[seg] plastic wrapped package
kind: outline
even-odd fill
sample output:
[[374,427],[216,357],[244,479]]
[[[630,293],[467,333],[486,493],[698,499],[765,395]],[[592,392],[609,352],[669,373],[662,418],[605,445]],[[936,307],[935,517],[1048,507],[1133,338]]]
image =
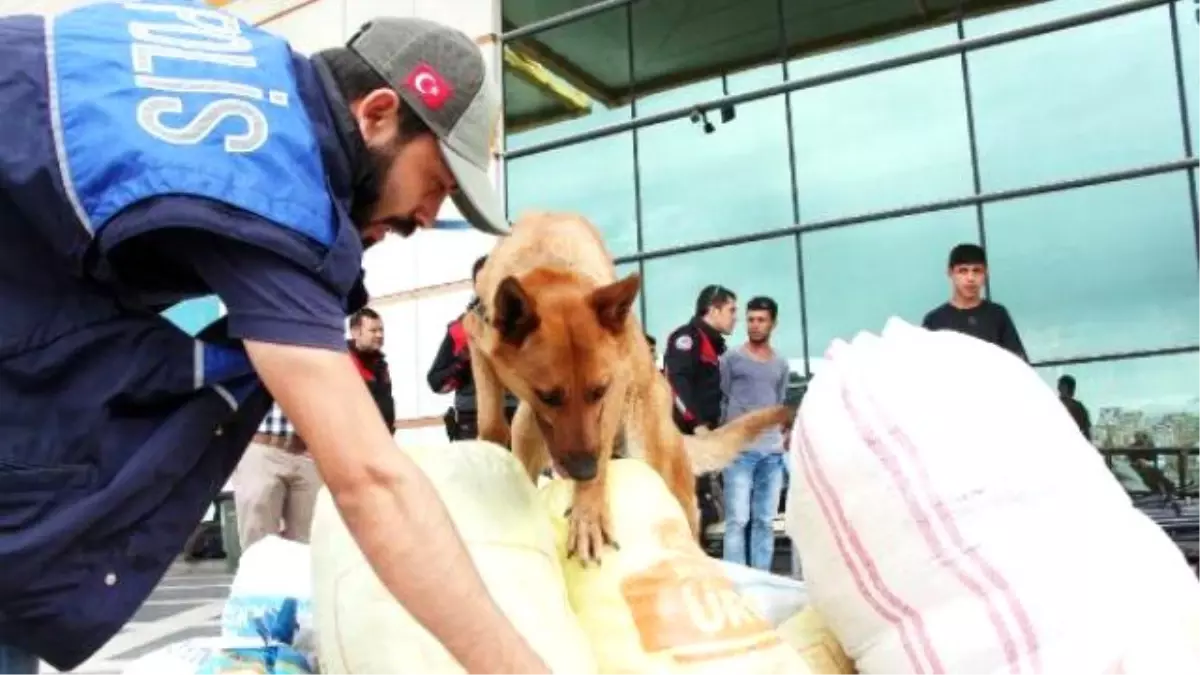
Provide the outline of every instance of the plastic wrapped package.
[[777,627],[785,621],[795,616],[808,606],[808,595],[804,582],[788,577],[782,576],[728,561],[718,560],[723,572],[733,584],[735,589],[752,607],[755,611],[772,625]]
[[231,675],[235,673],[304,675],[314,673],[306,658],[286,645],[265,646],[260,641],[244,638],[217,637],[213,638],[195,638],[168,645],[140,657],[129,663],[123,671],[123,675]]
[[262,638],[263,622],[272,622],[290,600],[294,609],[295,628],[285,642],[311,662],[315,662],[316,644],[313,634],[311,557],[309,545],[273,536],[268,536],[249,547],[242,555],[221,618],[221,636],[231,638]]

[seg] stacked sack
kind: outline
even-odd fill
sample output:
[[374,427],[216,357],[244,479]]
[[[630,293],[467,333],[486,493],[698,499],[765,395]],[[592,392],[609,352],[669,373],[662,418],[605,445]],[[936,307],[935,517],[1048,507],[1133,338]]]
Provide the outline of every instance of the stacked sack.
[[[605,550],[601,565],[584,566],[573,560],[566,563],[566,584],[573,608],[590,641],[602,673],[717,673],[800,674],[813,672],[798,651],[784,641],[774,627],[755,608],[751,600],[739,593],[721,563],[708,557],[693,538],[684,512],[660,477],[641,460],[612,460],[607,470],[607,498],[611,515],[612,535],[621,548]],[[559,479],[543,488],[543,497],[558,534],[558,553],[564,556],[568,525],[564,515],[574,499],[573,482]]]
[[787,509],[787,531],[800,550],[811,600],[862,673],[1197,671],[1200,667],[1200,588],[1178,550],[1161,529],[1136,509],[1039,375],[1009,352],[961,334],[923,331],[893,318],[879,337],[862,333],[849,344],[836,340],[806,393],[792,437],[793,484]]
[[[518,462],[502,447],[482,442],[463,442],[440,446],[404,448],[436,488],[494,600],[523,636],[554,672],[584,675],[597,670],[587,642],[567,602],[561,565],[555,550],[554,533],[538,501],[536,489]],[[312,530],[313,592],[320,671],[332,673],[384,673],[401,672],[454,674],[466,671],[393,597],[383,585],[352,538],[327,491],[319,493]]]
[[[562,517],[574,489],[570,481],[551,481],[540,495],[517,461],[501,447],[481,442],[461,442],[430,448],[404,448],[428,476],[442,498],[496,602],[553,672],[575,674],[598,673],[850,673],[853,668],[814,613],[802,611],[807,597],[801,584],[708,559],[690,536],[684,515],[660,477],[637,460],[616,460],[608,469],[608,490],[619,551],[607,550],[602,565],[587,568],[565,557],[566,520]],[[312,534],[314,612],[321,672],[339,673],[419,672],[460,674],[464,669],[391,597],[353,541],[327,492],[319,497]]]

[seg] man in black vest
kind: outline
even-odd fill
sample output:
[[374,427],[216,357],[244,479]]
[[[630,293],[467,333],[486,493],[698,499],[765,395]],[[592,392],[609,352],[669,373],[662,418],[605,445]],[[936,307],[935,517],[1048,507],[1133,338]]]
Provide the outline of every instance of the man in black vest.
[[351,339],[348,343],[348,350],[357,368],[381,413],[388,429],[394,429],[396,416],[392,382],[387,361],[382,350],[384,342],[384,327],[380,315],[371,308],[364,308],[353,314],[350,320]]
[[[466,311],[471,311],[478,302],[478,297],[472,297],[465,311],[448,324],[445,336],[427,374],[427,381],[433,393],[444,394],[454,392],[454,404],[444,417],[448,438],[452,441],[473,439],[478,437],[476,397],[466,333],[462,323]],[[510,422],[515,412],[518,402],[514,396],[506,392],[505,412]],[[484,256],[476,260],[472,268],[472,283],[473,285],[488,257]]]

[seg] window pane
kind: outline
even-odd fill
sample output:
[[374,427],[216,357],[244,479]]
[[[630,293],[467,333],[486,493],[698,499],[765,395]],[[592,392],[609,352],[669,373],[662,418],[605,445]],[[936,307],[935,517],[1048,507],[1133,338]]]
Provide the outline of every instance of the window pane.
[[735,2],[694,2],[690,0],[640,0],[631,4],[634,66],[633,71],[638,98],[636,111],[639,116],[719,98],[730,91],[719,75],[772,61],[777,63],[782,52],[783,31],[779,21],[779,0],[739,0]]
[[739,321],[728,341],[729,346],[740,344],[745,340],[744,324],[741,320],[745,304],[752,296],[763,295],[772,297],[779,305],[778,325],[772,340],[774,347],[791,360],[794,369],[803,372],[802,332],[800,322],[800,302],[797,283],[797,266],[793,236],[708,250],[683,255],[645,261],[645,289],[647,304],[647,331],[662,341],[673,331],[691,318],[696,298],[703,287],[710,284],[722,284],[738,295]]
[[504,22],[512,25],[505,30],[510,30],[558,16],[567,12],[577,10],[594,4],[600,0],[502,0],[501,4]]
[[1154,448],[1197,447],[1200,436],[1200,380],[1196,377],[1200,369],[1200,360],[1195,353],[1179,355],[1039,368],[1039,372],[1050,387],[1056,387],[1057,378],[1068,373],[1077,381],[1076,398],[1088,408],[1093,426],[1093,440],[1101,448],[1126,448],[1133,445],[1137,434],[1147,434]]
[[951,57],[797,92],[791,96],[801,222],[806,223],[973,194],[971,157],[960,59]]
[[969,38],[1006,32],[1107,7],[1123,4],[1128,0],[1053,0],[1045,2],[1035,2],[1026,7],[990,14],[966,21],[964,25],[964,34]]
[[1072,190],[988,205],[983,209],[993,297],[1009,308],[1032,361],[1196,344],[1200,319],[1197,274],[1187,182],[1183,173]]
[[[1183,156],[1177,89],[1167,10],[1163,7],[975,52],[968,55],[982,183],[986,192],[1176,160]],[[1023,11],[1057,13],[1053,3]],[[1091,4],[1089,0],[1072,5],[1082,8]]]
[[526,210],[563,210],[582,214],[598,226],[614,257],[637,252],[637,241],[632,139],[631,132],[621,134],[507,161],[506,187],[508,216],[513,220]]
[[[511,150],[576,134],[630,119],[631,109],[627,102],[630,91],[629,49],[626,7],[619,7],[587,18],[506,42],[503,75],[506,139],[506,149]],[[534,12],[517,10],[529,4],[504,2],[505,19]]]
[[[737,106],[734,119],[722,123],[719,111],[707,114],[714,130],[706,134],[703,125],[684,119],[639,130],[639,165],[641,185],[643,246],[647,251],[788,226],[793,220],[784,99],[778,96]],[[777,63],[730,79],[731,91],[750,82],[765,83],[781,81],[782,69]]]
[[[617,279],[622,279],[628,275],[639,271],[639,266],[637,262],[631,262],[627,263],[622,263],[615,266],[615,271]],[[633,304],[633,309],[640,322],[642,318],[641,313],[641,304],[640,299]],[[644,293],[644,278],[643,281],[643,290],[640,292]]]
[[642,117],[674,109],[719,98],[726,94],[721,78],[716,78],[693,83],[663,91],[643,94],[639,93],[636,104],[636,117]]
[[1190,8],[1187,3],[1176,3],[1178,28],[1180,39],[1180,51],[1184,81],[1184,87],[1188,110],[1188,122],[1190,126],[1193,154],[1197,151],[1197,134],[1200,129],[1198,122],[1200,115],[1200,30],[1196,24],[1200,24],[1200,3],[1193,2]]
[[[840,44],[836,50],[794,60],[788,63],[788,75],[791,80],[803,79],[819,75],[868,64],[903,55],[947,45],[958,41],[956,25],[946,25],[888,37],[854,45]],[[785,13],[796,11],[789,7],[785,4]],[[850,7],[850,11],[861,12],[860,8]]]
[[783,0],[782,5],[783,16],[790,53],[812,53],[837,49],[847,54],[856,65],[927,48],[943,45],[957,40],[956,30],[952,27],[947,31],[914,31],[930,24],[930,10],[941,20],[949,17],[954,2],[908,2],[904,0],[857,0],[850,2],[843,0],[795,1]]
[[949,291],[945,265],[950,249],[958,243],[979,241],[975,210],[969,208],[925,214],[802,234],[809,356],[816,363],[834,338],[850,339],[860,331],[880,332],[889,316],[897,316],[917,326],[926,313],[946,301]]

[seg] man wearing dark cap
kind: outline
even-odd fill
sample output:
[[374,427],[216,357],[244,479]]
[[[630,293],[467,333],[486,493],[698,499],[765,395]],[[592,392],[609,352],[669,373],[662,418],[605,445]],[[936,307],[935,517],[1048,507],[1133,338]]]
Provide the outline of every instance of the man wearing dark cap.
[[956,246],[951,250],[948,263],[948,273],[952,291],[950,301],[929,312],[922,322],[923,327],[930,330],[951,330],[966,334],[1002,347],[1024,360],[1028,360],[1017,330],[1006,308],[982,297],[988,271],[985,250],[976,244],[964,243]]
[[[432,484],[394,441],[347,351],[343,319],[366,304],[361,265],[363,250],[392,232],[404,236],[431,226],[448,196],[470,224],[487,233],[504,233],[508,225],[488,175],[489,142],[499,108],[478,47],[462,33],[422,19],[381,19],[368,24],[345,46],[305,59],[278,37],[195,1],[163,0],[158,2],[94,3],[50,17],[10,16],[0,19],[0,102],[7,110],[0,155],[0,425],[0,673],[36,673],[39,657],[61,671],[77,667],[116,634],[157,584],[226,481],[274,398],[302,436],[347,525],[383,583],[469,672],[547,672],[544,665],[493,603]],[[222,299],[228,314],[193,338],[159,314],[179,301],[213,294]]]

